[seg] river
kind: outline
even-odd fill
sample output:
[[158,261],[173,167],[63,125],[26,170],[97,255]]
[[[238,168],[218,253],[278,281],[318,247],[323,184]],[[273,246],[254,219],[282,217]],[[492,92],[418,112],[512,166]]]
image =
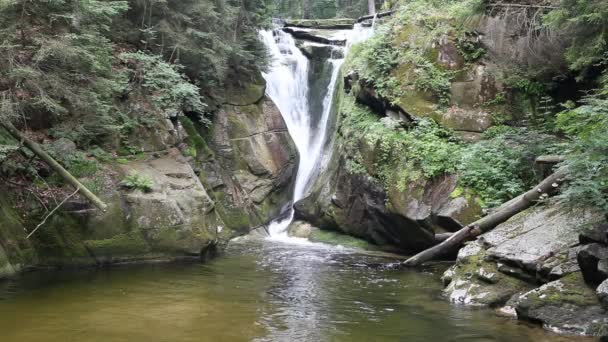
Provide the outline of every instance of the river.
[[107,269],[25,274],[14,280],[0,283],[0,331],[2,342],[25,341],[63,342],[68,341],[140,342],[171,341],[447,341],[572,341],[517,321],[496,316],[489,309],[473,309],[452,305],[441,298],[440,267],[417,271],[396,270],[389,266],[397,260],[361,255],[345,249],[318,245],[295,245],[263,240],[232,243],[224,255],[206,264],[168,264],[125,266]]

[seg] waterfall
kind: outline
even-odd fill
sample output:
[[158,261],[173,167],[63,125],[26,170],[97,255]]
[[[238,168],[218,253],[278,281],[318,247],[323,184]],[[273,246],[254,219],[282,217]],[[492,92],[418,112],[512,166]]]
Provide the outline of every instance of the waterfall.
[[[295,39],[291,35],[279,30],[264,30],[259,32],[262,40],[270,52],[272,59],[272,64],[267,73],[262,74],[267,83],[266,93],[276,104],[284,119],[300,155],[300,161],[297,173],[293,198],[293,204],[304,198],[315,177],[319,174],[322,158],[328,135],[328,128],[333,102],[333,94],[338,79],[339,71],[344,59],[330,59],[326,62],[330,65],[331,76],[324,95],[320,117],[313,120],[313,116],[320,113],[311,113],[309,102],[309,75],[310,61],[296,45]],[[292,208],[288,214],[272,222],[269,226],[269,233],[271,238],[282,240],[298,241],[287,236],[287,228],[293,219],[294,213]],[[371,36],[370,29],[357,24],[354,29],[346,34],[349,43],[346,48],[332,47],[334,49],[344,49],[344,56],[352,42],[359,42]]]

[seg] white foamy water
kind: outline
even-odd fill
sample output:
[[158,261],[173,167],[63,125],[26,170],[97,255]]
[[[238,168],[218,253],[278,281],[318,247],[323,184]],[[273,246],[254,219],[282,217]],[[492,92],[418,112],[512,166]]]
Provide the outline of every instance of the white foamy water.
[[[313,123],[311,110],[308,102],[309,88],[309,60],[296,45],[294,38],[290,35],[280,30],[265,30],[260,32],[262,40],[272,55],[272,63],[269,73],[262,73],[267,83],[267,95],[272,99],[279,109],[298,150],[300,157],[293,198],[293,204],[304,198],[315,178],[319,174],[323,155],[328,136],[328,129],[333,101],[333,95],[340,69],[345,59],[329,59],[331,75],[324,97],[321,116],[317,122]],[[290,238],[287,234],[287,228],[293,220],[294,213],[292,209],[288,214],[270,223],[269,230],[270,238],[292,243],[311,243],[304,239]],[[373,33],[373,28],[365,28],[357,24],[353,30],[343,32],[348,41],[346,48],[332,47],[336,49],[343,49],[344,55],[352,44],[368,39]]]

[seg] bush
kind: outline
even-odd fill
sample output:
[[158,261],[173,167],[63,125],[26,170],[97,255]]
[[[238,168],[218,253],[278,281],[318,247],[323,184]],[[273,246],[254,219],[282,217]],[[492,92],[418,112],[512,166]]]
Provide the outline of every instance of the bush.
[[151,192],[154,185],[153,179],[148,176],[139,174],[135,171],[131,171],[122,181],[120,184],[124,187],[129,189],[136,190],[140,190],[144,192]]
[[503,126],[498,126],[490,129],[485,133],[485,139],[475,144],[467,146],[463,151],[462,158],[458,167],[460,175],[460,185],[472,189],[481,197],[485,207],[495,207],[515,197],[528,190],[532,185],[536,184],[538,179],[532,166],[534,161],[537,156],[550,153],[556,148],[557,140],[551,136],[523,128],[515,128]]
[[567,134],[571,140],[566,157],[566,164],[569,168],[569,182],[560,197],[575,206],[596,207],[608,212],[608,140],[606,136],[608,129],[608,87],[605,86],[602,90],[586,98],[582,106],[575,108],[571,106],[557,116],[557,126]]

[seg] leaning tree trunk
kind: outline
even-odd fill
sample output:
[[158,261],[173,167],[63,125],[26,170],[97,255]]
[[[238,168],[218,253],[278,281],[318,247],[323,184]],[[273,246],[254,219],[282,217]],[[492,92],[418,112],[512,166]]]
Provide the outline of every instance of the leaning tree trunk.
[[371,15],[375,15],[376,13],[376,7],[375,0],[368,0],[368,14]]
[[551,194],[563,182],[568,172],[566,167],[562,167],[553,174],[545,179],[531,190],[502,205],[493,213],[461,229],[439,244],[421,252],[405,261],[402,265],[411,267],[418,266],[428,261],[433,260],[448,253],[453,251],[465,242],[474,238],[479,235],[492,229],[499,224],[504,222],[516,214],[526,209],[541,198],[545,194]]
[[36,143],[31,140],[23,134],[9,122],[0,122],[0,126],[4,127],[15,139],[19,141],[29,149],[36,155],[44,161],[64,179],[82,194],[86,198],[98,208],[105,212],[107,209],[107,205],[80,182],[64,168],[54,159],[49,155]]

